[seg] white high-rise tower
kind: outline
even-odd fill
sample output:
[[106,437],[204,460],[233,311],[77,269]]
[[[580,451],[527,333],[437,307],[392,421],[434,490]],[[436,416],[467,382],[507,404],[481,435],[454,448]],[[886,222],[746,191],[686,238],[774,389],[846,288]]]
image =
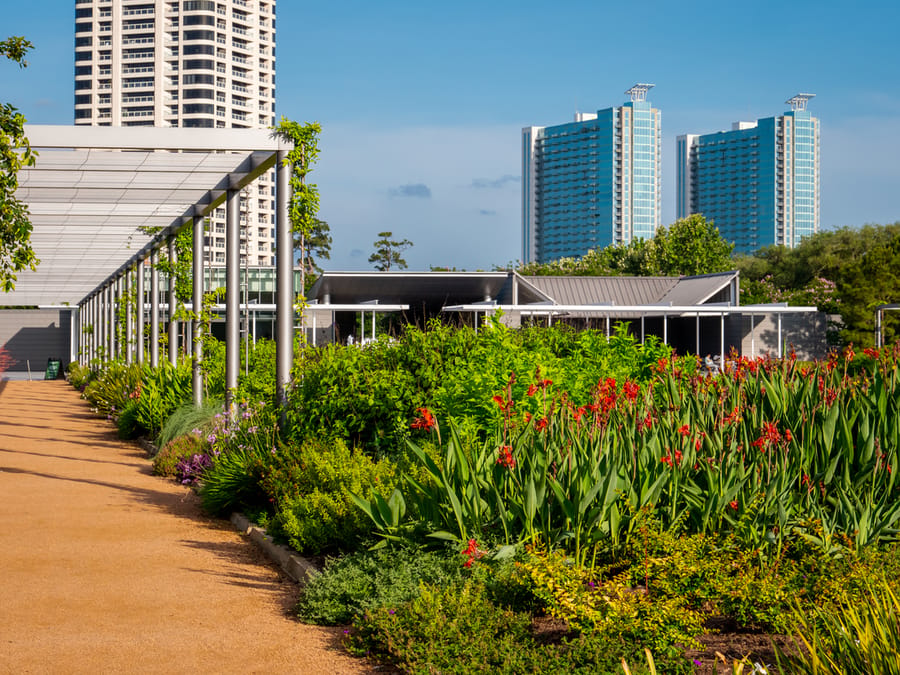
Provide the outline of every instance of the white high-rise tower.
[[[275,0],[75,0],[75,123],[91,125],[226,128],[265,128],[275,124]],[[242,240],[246,242],[240,255],[251,266],[274,264],[273,178],[267,175],[248,187],[242,198]],[[207,241],[211,263],[225,263],[224,208],[211,219]]]

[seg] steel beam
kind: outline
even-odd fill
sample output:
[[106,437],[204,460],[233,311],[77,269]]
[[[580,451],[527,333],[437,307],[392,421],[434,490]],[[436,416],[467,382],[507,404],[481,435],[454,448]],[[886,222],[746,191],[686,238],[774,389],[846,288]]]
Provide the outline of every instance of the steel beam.
[[287,152],[278,151],[276,161],[276,357],[276,404],[284,410],[287,403],[287,394],[293,357],[294,294],[293,283],[293,237],[288,207],[291,196],[290,180],[291,168],[286,162]]
[[238,383],[240,347],[239,331],[240,273],[240,192],[236,190],[229,190],[226,199],[226,384],[226,408],[234,413],[235,402],[234,398]]

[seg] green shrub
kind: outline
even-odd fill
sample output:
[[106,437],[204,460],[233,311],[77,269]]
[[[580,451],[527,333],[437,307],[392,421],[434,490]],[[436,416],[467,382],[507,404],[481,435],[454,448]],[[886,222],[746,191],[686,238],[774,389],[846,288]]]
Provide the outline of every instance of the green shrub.
[[116,362],[108,362],[102,370],[86,384],[83,395],[98,411],[115,417],[124,408],[127,403],[135,398],[135,392],[140,390],[142,374],[141,367],[135,364],[128,365]]
[[119,437],[123,439],[130,439],[137,438],[145,431],[138,422],[137,413],[138,403],[133,399],[126,402],[123,409],[120,411],[116,420],[117,429]]
[[175,409],[162,426],[157,442],[158,447],[162,447],[177,437],[192,433],[196,430],[201,432],[210,428],[216,415],[222,412],[224,405],[221,400],[208,400],[198,408],[192,402],[184,404]]
[[159,449],[153,460],[153,474],[168,477],[175,477],[179,462],[190,459],[195,454],[204,452],[204,443],[198,435],[188,433],[175,438]]
[[[409,602],[368,611],[355,620],[349,642],[352,651],[396,664],[405,673],[510,673],[571,673],[588,674],[621,673],[620,659],[624,657],[634,662],[643,659],[643,653],[633,644],[622,641],[602,632],[567,635],[557,640],[537,640],[532,615],[503,609],[491,603],[483,585],[473,580],[442,586],[423,585],[418,596]],[[671,661],[656,659],[661,673],[689,673],[690,666],[680,658]]]
[[257,508],[265,502],[265,497],[259,485],[259,453],[255,448],[239,447],[232,447],[214,456],[213,466],[204,473],[199,492],[204,509],[213,515],[226,516],[235,511],[239,511],[249,507]]
[[421,584],[443,586],[459,582],[463,569],[458,554],[394,548],[375,551],[359,551],[343,557],[328,560],[323,571],[312,578],[305,587],[297,607],[297,613],[302,619],[317,624],[334,625],[350,623],[356,615],[382,607],[395,607],[418,596]]
[[651,595],[648,590],[628,585],[619,577],[603,578],[590,570],[579,566],[560,552],[533,554],[523,565],[530,576],[537,596],[545,602],[549,613],[565,621],[572,627],[588,633],[601,632],[625,643],[651,649],[654,654],[663,654],[674,657],[681,653],[684,645],[700,648],[697,638],[703,631],[704,613],[688,605],[683,597],[675,595]]
[[142,376],[137,398],[136,420],[147,431],[151,438],[156,438],[167,418],[179,407],[192,399],[192,377],[190,365],[183,363],[173,367],[167,362],[163,362],[155,369],[146,364],[142,369]]
[[93,378],[95,374],[89,365],[82,365],[76,361],[72,361],[67,368],[67,377],[69,382],[76,388],[82,390]]
[[360,452],[352,452],[343,441],[321,442],[309,441],[300,446],[282,444],[276,453],[263,458],[261,469],[261,487],[275,507],[275,513],[270,520],[270,533],[284,540],[300,552],[316,554],[328,550],[350,550],[371,530],[371,525],[363,512],[354,505],[351,494],[371,496],[374,488],[391,491],[396,481],[394,464],[387,460],[376,462]]

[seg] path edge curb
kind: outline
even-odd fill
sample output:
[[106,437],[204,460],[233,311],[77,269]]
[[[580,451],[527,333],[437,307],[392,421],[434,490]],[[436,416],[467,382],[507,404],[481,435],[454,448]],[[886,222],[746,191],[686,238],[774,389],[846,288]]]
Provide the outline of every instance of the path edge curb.
[[276,543],[264,530],[250,522],[248,518],[239,512],[231,514],[230,521],[237,530],[248,536],[251,541],[285,572],[288,576],[301,585],[305,585],[318,570],[313,564],[287,547]]

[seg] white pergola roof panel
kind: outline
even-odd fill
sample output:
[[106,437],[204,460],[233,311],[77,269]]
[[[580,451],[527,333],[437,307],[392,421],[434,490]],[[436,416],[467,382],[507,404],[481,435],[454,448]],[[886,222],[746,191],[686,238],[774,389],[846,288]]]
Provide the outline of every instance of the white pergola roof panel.
[[[26,134],[38,154],[35,166],[20,171],[17,197],[27,204],[33,228],[31,244],[40,262],[36,271],[19,272],[15,290],[0,297],[0,305],[75,305],[123,266],[146,254],[150,247],[194,216],[204,216],[222,199],[228,189],[238,189],[274,165],[276,151],[290,149],[266,130],[41,126],[26,126]],[[164,231],[155,238],[145,233],[146,229]]]

